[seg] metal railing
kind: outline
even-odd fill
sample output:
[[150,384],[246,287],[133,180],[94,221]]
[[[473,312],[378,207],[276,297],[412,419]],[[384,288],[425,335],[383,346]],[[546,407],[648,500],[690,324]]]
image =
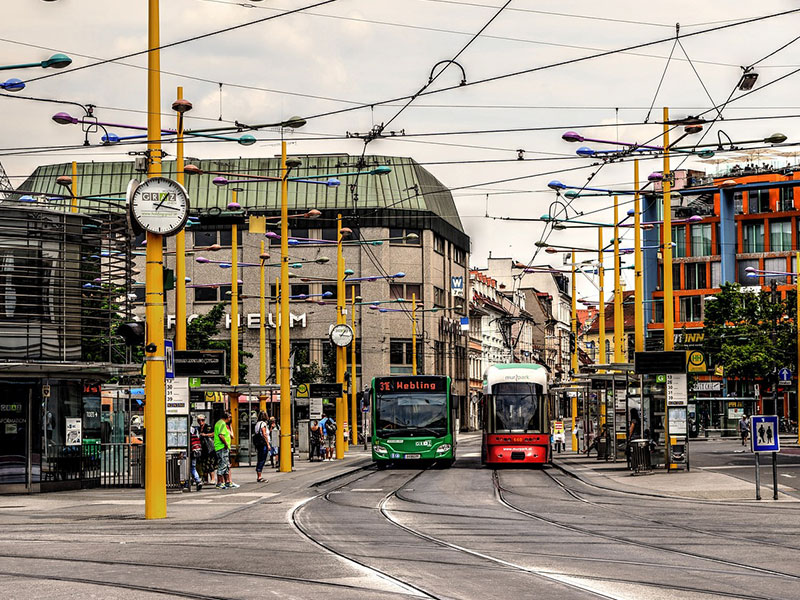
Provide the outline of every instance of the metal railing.
[[144,479],[144,450],[142,444],[122,443],[106,443],[101,445],[100,456],[100,487],[142,487]]

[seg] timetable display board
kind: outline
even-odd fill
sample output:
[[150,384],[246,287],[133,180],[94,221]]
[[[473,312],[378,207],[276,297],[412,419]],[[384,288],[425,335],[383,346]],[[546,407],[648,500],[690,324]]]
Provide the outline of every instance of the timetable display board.
[[376,392],[381,393],[447,393],[447,379],[444,377],[430,376],[400,376],[402,377],[376,378]]

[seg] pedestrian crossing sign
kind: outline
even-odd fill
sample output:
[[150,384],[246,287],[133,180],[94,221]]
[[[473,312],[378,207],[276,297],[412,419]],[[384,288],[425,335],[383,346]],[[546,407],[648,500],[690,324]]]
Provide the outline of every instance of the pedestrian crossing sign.
[[750,433],[753,452],[780,452],[778,421],[778,416],[774,415],[753,415],[750,420]]

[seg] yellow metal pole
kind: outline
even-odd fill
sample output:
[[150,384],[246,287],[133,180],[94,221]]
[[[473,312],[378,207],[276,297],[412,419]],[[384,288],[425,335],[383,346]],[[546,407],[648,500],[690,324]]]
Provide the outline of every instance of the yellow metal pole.
[[[176,266],[175,270],[176,278],[176,292],[175,313],[176,317],[175,342],[175,349],[181,351],[186,350],[186,284],[185,229],[181,229],[176,236]],[[178,112],[177,117],[176,162],[176,181],[183,186],[185,182],[184,167],[184,139],[183,135],[184,121],[182,113]],[[177,91],[177,99],[181,100],[183,96],[183,86],[178,86]]]
[[[571,404],[571,411],[572,419],[571,417],[572,431],[572,449],[574,452],[578,452],[578,438],[576,434],[576,422],[578,407],[578,401],[577,395],[572,397]],[[572,392],[576,394],[578,392]]]
[[618,196],[614,196],[614,362],[619,363],[624,362],[624,342],[625,344],[623,309],[622,304],[622,291],[621,264],[619,248],[619,223]]
[[280,288],[282,292],[280,296],[280,343],[283,351],[279,352],[280,360],[280,441],[279,468],[280,472],[292,472],[292,450],[291,443],[292,435],[291,426],[291,377],[289,361],[290,345],[289,279],[288,230],[288,169],[286,163],[286,142],[281,141],[281,250],[280,273]]
[[575,252],[572,252],[571,293],[571,332],[574,344],[571,350],[571,367],[574,375],[578,373],[578,338],[577,317],[576,264]]
[[599,327],[599,340],[598,338],[599,349],[598,360],[599,364],[604,364],[607,362],[606,349],[606,323],[604,285],[604,270],[603,261],[604,257],[603,246],[603,232],[602,228],[598,228],[598,260],[599,264],[598,268],[599,282],[599,307],[598,311]]
[[[230,335],[231,345],[231,363],[230,386],[238,386],[239,382],[239,333],[238,260],[238,225],[234,223],[231,227],[231,307],[230,311],[231,321],[231,331]],[[239,442],[238,411],[238,393],[230,393],[229,402],[232,418],[231,427],[233,431],[232,443],[238,446]],[[238,192],[233,189],[232,196],[232,202],[236,204]]]
[[[147,233],[145,286],[146,308],[146,347],[156,347],[154,352],[146,352],[145,403],[146,450],[145,455],[145,519],[166,518],[166,439],[165,384],[164,318],[163,259],[162,235]],[[161,176],[160,76],[159,31],[159,0],[148,0],[148,87],[147,91],[148,177]]]
[[71,167],[71,213],[78,213],[77,188],[77,162],[73,160]]
[[[796,252],[795,258],[796,260],[796,269],[797,273],[796,278],[796,315],[795,324],[797,328],[798,367],[797,370],[798,382],[797,393],[798,423],[800,423],[800,252]],[[798,428],[798,444],[800,444],[800,425]]]
[[357,432],[357,424],[358,408],[356,400],[356,333],[355,310],[355,286],[351,286],[351,326],[353,333],[353,341],[351,345],[351,386],[350,390],[351,402],[351,443],[355,445],[358,441]]
[[[281,338],[280,327],[280,310],[276,310],[275,323],[275,367],[276,369],[275,374],[276,384],[281,385],[281,365],[280,352],[281,346],[280,342]],[[279,308],[278,301],[281,295],[280,290],[281,289],[279,276],[276,280],[276,308]]]
[[417,333],[416,310],[416,297],[415,293],[412,293],[412,374],[417,376]]
[[671,221],[671,193],[669,150],[669,114],[668,107],[663,108],[663,145],[664,149],[663,162],[663,248],[662,252],[663,260],[663,290],[664,298],[663,302],[664,324],[664,351],[670,351],[674,350],[674,309],[673,286],[673,276],[672,272],[673,260]]
[[[260,276],[259,285],[259,385],[263,388],[266,384],[267,367],[266,356],[266,316],[265,279],[266,275],[265,270],[265,259],[261,258]],[[259,411],[266,411],[266,397],[263,390],[259,397]],[[263,239],[260,244],[260,257],[265,255],[265,244]]]
[[[345,301],[344,264],[342,241],[342,218],[340,213],[337,217],[337,297],[336,324],[345,323],[344,305]],[[335,419],[337,424],[336,433],[336,459],[344,459],[344,431],[343,425],[346,415],[344,408],[344,396],[336,399],[336,410]],[[346,359],[346,348],[337,346],[337,356],[336,381],[343,385]]]
[[643,286],[643,260],[641,244],[641,226],[639,186],[639,161],[634,159],[634,188],[636,191],[634,195],[634,256],[635,280],[634,303],[635,318],[634,322],[635,330],[635,351],[640,352],[644,351],[644,309]]

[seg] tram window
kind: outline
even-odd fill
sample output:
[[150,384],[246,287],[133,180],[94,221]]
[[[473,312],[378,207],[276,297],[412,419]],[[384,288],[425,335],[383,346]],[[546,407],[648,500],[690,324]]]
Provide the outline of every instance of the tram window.
[[501,383],[495,385],[492,391],[492,397],[494,405],[494,413],[489,418],[494,421],[492,429],[495,432],[507,431],[530,432],[537,432],[542,430],[540,423],[538,386],[530,383]]

